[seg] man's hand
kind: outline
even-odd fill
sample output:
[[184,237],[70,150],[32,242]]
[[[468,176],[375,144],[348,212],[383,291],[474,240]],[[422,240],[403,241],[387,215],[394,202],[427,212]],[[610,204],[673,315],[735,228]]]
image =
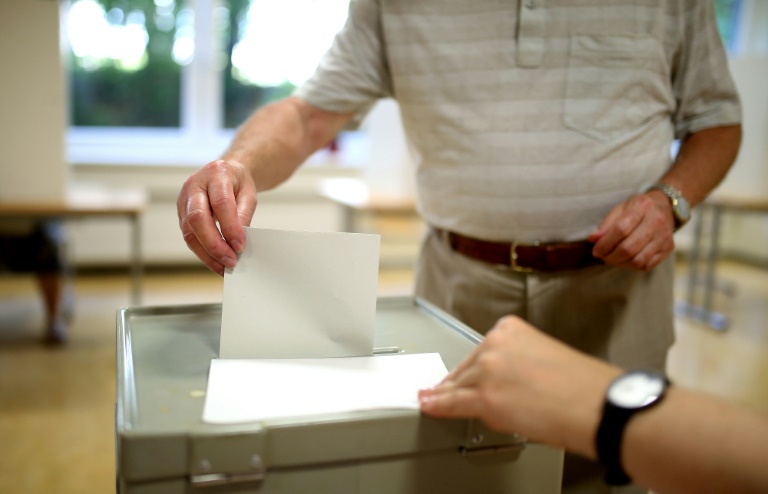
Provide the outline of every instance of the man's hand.
[[610,381],[620,373],[619,369],[581,353],[537,330],[521,319],[511,316],[501,319],[469,356],[437,386],[419,392],[421,410],[426,414],[437,417],[478,418],[497,431],[508,433],[518,432],[533,440],[572,450],[594,458],[594,434],[598,424],[603,397]]
[[[181,232],[187,245],[208,268],[223,276],[225,267],[235,267],[238,252],[242,252],[245,245],[245,233],[243,227],[250,225],[256,206],[256,189],[252,176],[243,165],[235,161],[218,160],[209,163],[187,179],[180,192],[177,202],[177,210]],[[215,225],[218,220],[220,229]]]
[[612,209],[601,223],[596,231],[589,236],[588,240],[594,243],[593,255],[608,264],[643,271],[648,271],[654,268],[670,255],[674,249],[674,219],[669,200],[660,191],[651,191],[643,194],[635,195]]

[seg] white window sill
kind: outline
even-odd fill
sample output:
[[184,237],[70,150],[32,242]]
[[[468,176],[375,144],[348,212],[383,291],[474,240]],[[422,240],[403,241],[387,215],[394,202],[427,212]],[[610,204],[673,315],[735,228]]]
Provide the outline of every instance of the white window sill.
[[[234,131],[223,131],[210,135],[200,136],[174,129],[137,128],[133,129],[97,128],[70,128],[67,137],[67,162],[74,165],[161,166],[199,167],[219,157],[229,144],[234,136]],[[304,166],[325,166],[359,168],[364,166],[369,158],[369,140],[365,132],[342,132],[338,138],[339,151],[333,153],[326,149],[318,151],[309,158]]]

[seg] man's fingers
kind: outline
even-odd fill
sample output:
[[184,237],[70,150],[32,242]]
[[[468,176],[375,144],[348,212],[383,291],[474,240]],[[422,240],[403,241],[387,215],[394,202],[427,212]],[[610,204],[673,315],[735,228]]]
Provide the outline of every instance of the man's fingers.
[[594,243],[598,242],[605,234],[607,230],[619,217],[624,209],[618,206],[611,209],[608,214],[602,221],[598,227],[596,231],[589,235],[588,240]]
[[[671,231],[664,218],[653,209],[646,209],[640,217],[640,221],[631,232],[626,232],[626,237],[619,242],[611,251],[603,255],[602,259],[609,265],[620,266],[635,270],[647,271],[653,267],[671,252],[674,247],[674,242]],[[661,259],[656,257],[661,253]]]
[[256,208],[256,188],[250,175],[242,166],[236,163],[230,164],[223,161],[217,161],[208,165],[215,180],[209,181],[208,193],[213,213],[218,221],[221,232],[225,240],[237,254],[244,249],[246,241],[244,227],[249,226]]
[[215,223],[208,201],[207,194],[203,191],[198,191],[188,196],[182,215],[182,232],[187,245],[205,262],[204,258],[193,249],[198,242],[207,255],[226,267],[235,267],[237,254],[224,240]]
[[185,241],[189,249],[212,271],[223,277],[225,266],[209,255],[197,239],[197,238],[191,230],[186,230],[182,229],[182,233]]
[[667,257],[671,254],[674,249],[674,240],[670,238],[664,238],[651,243],[631,261],[633,269],[644,271],[650,271],[663,261]]
[[247,182],[236,192],[236,201],[237,207],[236,212],[238,219],[238,226],[231,229],[222,228],[222,232],[225,238],[237,253],[241,253],[245,246],[245,233],[243,227],[250,226],[257,204],[257,199],[256,190],[249,176]]
[[[236,253],[241,251],[244,246],[245,236],[238,211],[237,196],[239,189],[238,179],[225,161],[219,160],[208,164],[203,168],[208,177],[206,186],[211,212],[219,224],[221,234]],[[206,241],[202,239],[204,245],[208,245]]]
[[628,262],[638,262],[643,256],[649,257],[650,253],[656,249],[656,242],[652,231],[641,223],[637,225],[634,231],[630,232],[611,252],[602,258],[607,264],[614,265],[619,265]]
[[[634,211],[621,215],[616,221],[609,226],[602,237],[596,242],[592,253],[597,257],[604,260],[609,264],[609,257],[620,245],[620,244],[632,234],[641,222],[643,216]],[[617,255],[624,255],[620,253]]]
[[186,181],[177,199],[177,211],[181,231],[189,248],[213,271],[223,275],[225,266],[231,268],[235,266],[238,253],[242,251],[245,245],[245,233],[243,227],[250,225],[256,204],[256,192],[252,177],[240,163],[217,160],[206,165]]

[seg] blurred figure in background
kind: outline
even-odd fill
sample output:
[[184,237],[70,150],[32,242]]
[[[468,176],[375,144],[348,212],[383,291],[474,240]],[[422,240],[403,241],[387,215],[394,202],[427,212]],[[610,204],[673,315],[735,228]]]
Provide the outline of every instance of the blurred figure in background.
[[45,312],[45,331],[43,340],[46,344],[59,345],[66,343],[67,339],[65,300],[65,266],[63,256],[63,228],[59,222],[50,222],[36,223],[3,221],[0,225],[0,269],[14,272],[31,273],[35,275],[43,300]]

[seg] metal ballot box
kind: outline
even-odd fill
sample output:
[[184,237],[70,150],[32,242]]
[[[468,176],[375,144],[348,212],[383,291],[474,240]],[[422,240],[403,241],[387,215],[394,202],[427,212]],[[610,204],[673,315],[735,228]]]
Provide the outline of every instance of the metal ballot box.
[[[527,442],[521,437],[497,434],[485,428],[479,421],[435,419],[421,415],[417,410],[381,410],[232,425],[213,425],[201,421],[210,359],[218,357],[221,304],[183,306],[122,308],[117,315],[117,392],[116,415],[117,488],[120,493],[134,494],[227,493],[289,494],[520,493],[543,494],[560,492],[562,451]],[[375,335],[376,352],[440,353],[449,370],[456,366],[481,339],[480,335],[433,306],[415,297],[378,299]]]

